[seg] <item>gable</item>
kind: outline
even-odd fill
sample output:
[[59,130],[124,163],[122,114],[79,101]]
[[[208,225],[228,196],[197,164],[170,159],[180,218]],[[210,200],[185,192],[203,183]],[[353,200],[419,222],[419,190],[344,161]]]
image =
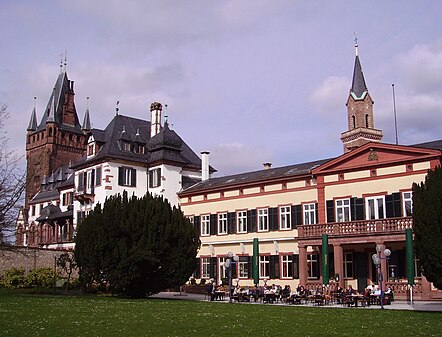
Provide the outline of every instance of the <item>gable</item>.
[[314,169],[312,173],[316,175],[320,174],[364,169],[367,168],[379,167],[418,162],[434,159],[441,159],[442,151],[438,150],[427,149],[414,147],[389,144],[375,143],[371,142],[364,145],[354,150],[344,154]]

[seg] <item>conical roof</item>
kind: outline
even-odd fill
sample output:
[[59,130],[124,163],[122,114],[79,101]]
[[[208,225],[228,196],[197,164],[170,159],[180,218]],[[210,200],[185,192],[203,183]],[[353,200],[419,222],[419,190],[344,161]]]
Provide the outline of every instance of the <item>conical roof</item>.
[[34,107],[32,112],[31,114],[31,118],[28,126],[27,131],[35,131],[37,128],[37,121],[36,112],[36,108]]
[[357,98],[361,98],[362,97],[364,92],[368,91],[365,81],[360,62],[359,57],[360,56],[356,55],[353,76],[351,91]]

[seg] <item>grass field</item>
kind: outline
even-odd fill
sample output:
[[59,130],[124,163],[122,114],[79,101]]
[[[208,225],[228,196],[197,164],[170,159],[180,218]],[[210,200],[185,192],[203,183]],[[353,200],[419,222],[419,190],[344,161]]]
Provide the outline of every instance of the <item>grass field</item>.
[[347,308],[338,309],[314,307],[278,306],[258,304],[234,304],[177,300],[160,300],[154,299],[134,300],[103,296],[90,296],[34,295],[17,293],[0,289],[0,336],[196,336],[200,337],[205,336],[442,336],[442,313],[387,310],[378,310]]

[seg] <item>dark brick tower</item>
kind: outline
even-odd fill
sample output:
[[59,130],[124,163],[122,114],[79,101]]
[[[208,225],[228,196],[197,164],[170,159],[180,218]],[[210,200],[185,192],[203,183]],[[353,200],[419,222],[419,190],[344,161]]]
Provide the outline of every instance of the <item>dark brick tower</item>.
[[26,147],[27,169],[27,182],[25,207],[28,208],[29,201],[39,189],[42,183],[53,171],[62,166],[79,160],[85,151],[87,140],[79,121],[74,102],[74,82],[68,79],[66,71],[62,70],[59,75],[52,92],[49,101],[38,126],[35,108],[32,113],[30,122],[27,130]]
[[374,121],[373,106],[374,102],[371,97],[368,91],[363,74],[358,54],[358,50],[357,39],[356,42],[356,54],[352,85],[346,105],[347,105],[348,121],[348,131],[342,132],[341,137],[344,147],[344,152],[347,152],[364,144],[370,142],[380,142],[382,138],[382,131],[374,128]]

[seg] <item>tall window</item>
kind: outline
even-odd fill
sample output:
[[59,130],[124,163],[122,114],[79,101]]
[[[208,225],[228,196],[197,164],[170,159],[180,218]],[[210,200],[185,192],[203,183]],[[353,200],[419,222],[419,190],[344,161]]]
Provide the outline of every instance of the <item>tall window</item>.
[[319,273],[318,275],[319,270],[318,265],[318,254],[314,253],[312,254],[307,254],[307,259],[308,273],[308,277],[311,278],[319,278]]
[[293,255],[283,255],[281,256],[282,274],[282,278],[292,278],[293,276]]
[[220,213],[222,214],[218,214],[218,234],[227,234],[227,213]]
[[[220,257],[218,263],[219,261],[218,267],[219,265],[219,271],[218,276],[219,274],[219,278],[218,282],[221,283],[223,278],[229,277],[228,276],[227,269],[225,268],[224,263],[225,262],[227,258],[225,257]],[[232,278],[234,274],[235,274],[232,269]]]
[[202,215],[201,218],[201,236],[206,236],[210,235],[210,215]]
[[267,231],[269,230],[268,217],[268,209],[266,208],[262,209],[258,209],[258,231]]
[[310,203],[312,204],[304,204],[304,224],[308,225],[309,224],[316,224],[316,207],[315,203]]
[[153,188],[158,187],[161,185],[161,168],[157,168],[155,169],[149,170],[149,188]]
[[201,260],[201,278],[205,278],[206,279],[210,278],[210,258],[208,257],[202,257]]
[[117,183],[121,186],[125,186],[134,187],[136,186],[136,170],[132,168],[126,167],[119,167],[119,183]]
[[343,269],[344,277],[345,278],[353,278],[353,254],[350,252],[345,252],[343,258],[343,265],[344,271]]
[[247,211],[238,211],[237,214],[237,233],[243,233],[247,232]]
[[412,192],[403,192],[403,212],[404,216],[411,216],[413,213],[413,207]]
[[249,278],[249,262],[248,264],[249,257],[247,256],[241,256],[239,257],[238,268],[239,274],[239,278]]
[[260,278],[269,277],[270,273],[269,274],[270,269],[269,264],[270,257],[268,256],[259,256],[259,276]]
[[366,208],[367,220],[377,219],[381,219],[385,218],[385,197],[383,196],[377,196],[379,197],[374,197],[366,198]]
[[346,222],[350,221],[350,199],[339,199],[341,200],[336,200],[336,216],[337,222]]
[[279,208],[280,212],[280,229],[283,230],[287,229],[291,229],[291,207],[289,206],[283,206]]

